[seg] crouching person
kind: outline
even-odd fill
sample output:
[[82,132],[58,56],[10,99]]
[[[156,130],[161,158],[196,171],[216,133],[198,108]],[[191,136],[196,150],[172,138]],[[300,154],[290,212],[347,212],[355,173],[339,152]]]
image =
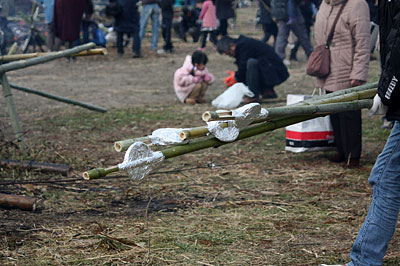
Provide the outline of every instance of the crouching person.
[[174,75],[174,87],[176,94],[178,98],[182,103],[193,104],[199,103],[201,104],[206,102],[203,98],[207,89],[209,85],[213,83],[215,79],[213,75],[207,71],[206,66],[208,59],[206,54],[201,51],[196,51],[191,55],[186,56],[183,66],[181,68],[177,69]]
[[237,64],[238,70],[235,72],[234,77],[236,82],[241,82],[247,85],[249,89],[256,95],[252,98],[246,97],[242,98],[244,103],[258,102],[260,97],[263,98],[277,98],[277,95],[274,90],[274,86],[278,85],[285,81],[289,76],[287,69],[280,58],[275,52],[273,48],[264,42],[240,35],[239,38],[235,39],[225,36],[220,39],[217,44],[218,53],[227,55],[236,59],[235,63]]

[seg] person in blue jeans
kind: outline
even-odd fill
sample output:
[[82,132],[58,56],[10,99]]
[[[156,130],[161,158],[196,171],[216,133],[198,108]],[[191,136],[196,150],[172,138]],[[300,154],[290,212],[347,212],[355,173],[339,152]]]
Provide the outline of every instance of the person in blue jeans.
[[350,255],[351,261],[346,266],[375,266],[382,265],[384,256],[395,230],[400,208],[400,85],[399,81],[400,77],[400,30],[398,26],[400,23],[400,1],[380,0],[379,5],[380,45],[380,53],[382,73],[379,81],[378,92],[374,99],[372,108],[370,109],[369,114],[386,114],[388,121],[394,121],[394,125],[386,144],[382,152],[378,157],[369,177],[369,182],[373,188],[373,195],[371,204],[366,218],[352,248]]
[[161,9],[156,0],[143,0],[142,3],[143,7],[142,8],[140,20],[140,34],[139,32],[140,39],[142,42],[144,37],[148,20],[151,16],[152,28],[151,48],[153,51],[157,51],[157,48],[159,35],[160,19]]

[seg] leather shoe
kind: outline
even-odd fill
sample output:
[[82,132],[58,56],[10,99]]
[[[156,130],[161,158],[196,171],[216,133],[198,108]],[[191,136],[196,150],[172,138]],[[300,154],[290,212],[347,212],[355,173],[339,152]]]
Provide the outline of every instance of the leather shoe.
[[262,95],[262,98],[265,99],[274,99],[278,97],[276,93],[273,89],[267,89],[269,90],[265,90]]
[[242,103],[248,104],[251,103],[258,103],[259,101],[260,100],[256,97],[250,97],[244,96],[242,100]]
[[337,153],[335,155],[328,157],[328,160],[332,162],[337,163],[345,162],[345,158],[343,154]]

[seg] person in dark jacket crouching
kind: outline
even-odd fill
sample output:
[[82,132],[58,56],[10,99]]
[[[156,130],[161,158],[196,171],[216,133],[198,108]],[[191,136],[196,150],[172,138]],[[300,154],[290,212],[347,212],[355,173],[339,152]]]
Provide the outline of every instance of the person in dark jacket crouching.
[[277,55],[272,47],[262,41],[250,38],[241,35],[236,39],[224,35],[217,43],[217,49],[220,54],[225,54],[235,58],[238,69],[235,73],[234,77],[236,82],[241,82],[247,85],[254,94],[253,98],[244,97],[243,103],[257,102],[260,97],[265,98],[278,98],[274,90],[274,86],[278,85],[285,81],[289,76],[287,69],[278,55]]
[[[400,30],[398,26],[400,23],[400,1],[380,0],[378,9],[379,15],[380,45],[380,53],[382,73],[380,77],[378,88],[378,94],[374,97],[373,105],[369,111],[369,115],[376,114],[386,114],[388,120],[394,121],[394,126],[383,150],[378,157],[370,174],[369,181],[373,188],[373,194],[371,203],[368,214],[356,239],[350,254],[351,261],[346,266],[367,265],[382,265],[384,256],[388,247],[390,241],[395,231],[400,209],[400,85],[399,81],[400,77]],[[324,263],[320,266],[327,266]]]

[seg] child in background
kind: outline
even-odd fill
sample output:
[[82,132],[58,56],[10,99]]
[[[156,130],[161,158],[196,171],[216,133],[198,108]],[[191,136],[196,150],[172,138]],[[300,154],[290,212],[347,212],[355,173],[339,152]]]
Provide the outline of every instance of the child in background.
[[206,54],[201,51],[196,51],[191,55],[186,56],[183,66],[177,70],[174,75],[174,86],[175,92],[178,98],[182,103],[193,104],[199,103],[201,104],[206,102],[203,98],[207,89],[210,84],[214,82],[215,78],[212,74],[208,72],[206,66],[208,59]]
[[217,41],[217,18],[216,13],[215,0],[208,0],[203,3],[202,10],[201,10],[199,18],[202,19],[202,29],[201,27],[202,35],[202,41],[201,48],[199,48],[203,51],[205,50],[207,38],[210,33],[210,39],[213,44],[216,45]]

